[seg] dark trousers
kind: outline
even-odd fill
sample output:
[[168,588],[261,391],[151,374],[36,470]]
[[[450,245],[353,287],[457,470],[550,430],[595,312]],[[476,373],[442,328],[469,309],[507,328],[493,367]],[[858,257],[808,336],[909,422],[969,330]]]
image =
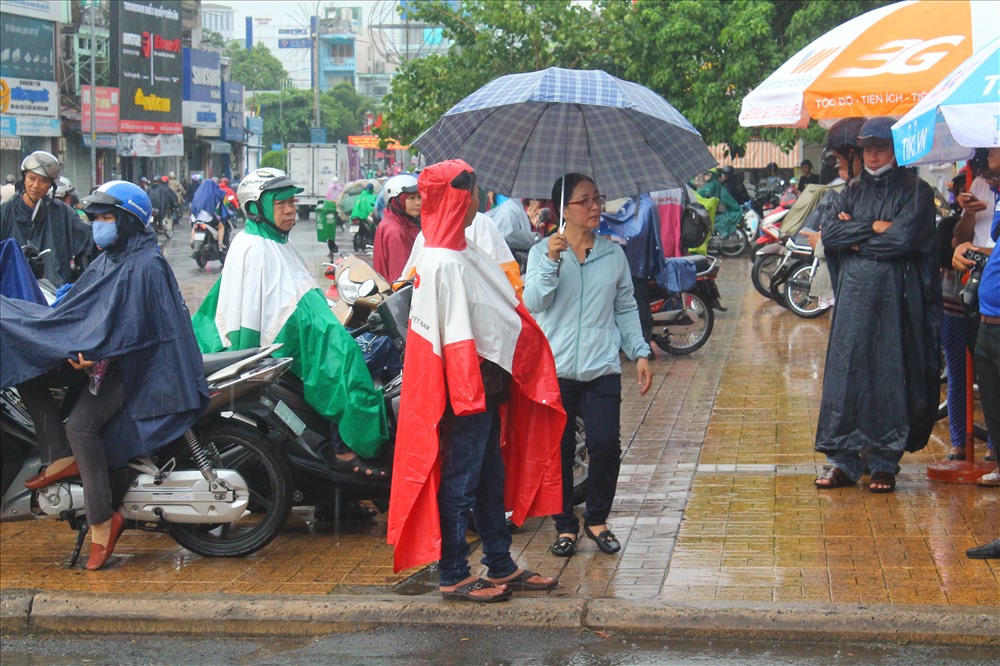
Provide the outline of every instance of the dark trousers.
[[97,396],[92,395],[85,387],[64,424],[58,407],[49,389],[80,384],[88,381],[87,375],[65,364],[58,369],[19,385],[17,389],[34,424],[43,462],[49,463],[72,455],[78,464],[83,487],[87,517],[91,524],[103,523],[111,518],[113,512],[108,464],[100,430],[124,405],[125,391],[116,367],[112,364]]
[[440,586],[454,585],[471,576],[468,562],[469,546],[466,537],[468,511],[472,511],[484,553],[481,563],[488,567],[488,577],[503,578],[514,573],[517,568],[510,554],[512,540],[506,522],[504,507],[504,466],[500,448],[500,421],[495,407],[478,414],[457,416],[448,412],[442,420],[441,480],[438,495],[441,536],[441,558],[439,562]]
[[578,534],[579,522],[573,508],[573,465],[576,447],[576,416],[583,417],[589,461],[588,478],[589,486],[584,514],[584,524],[588,526],[602,525],[606,523],[614,499],[621,461],[620,429],[621,379],[620,374],[610,374],[587,382],[559,379],[562,402],[567,416],[567,420],[561,443],[563,511],[554,518],[557,533]]
[[997,442],[1000,435],[1000,324],[990,324],[980,323],[975,349],[975,369],[980,392],[983,413],[986,421],[987,427],[993,441]]
[[649,342],[651,338],[653,323],[649,295],[649,280],[645,278],[633,277],[632,279],[634,290],[634,298],[637,304],[642,334],[644,339]]

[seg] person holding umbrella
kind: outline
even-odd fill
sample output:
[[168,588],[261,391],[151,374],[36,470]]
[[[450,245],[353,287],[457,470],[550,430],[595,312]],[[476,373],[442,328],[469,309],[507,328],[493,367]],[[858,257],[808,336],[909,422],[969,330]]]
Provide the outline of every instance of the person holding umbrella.
[[580,522],[574,512],[572,496],[572,467],[575,450],[575,425],[578,414],[584,418],[589,459],[589,485],[584,516],[584,532],[605,553],[614,554],[622,547],[607,522],[615,494],[622,453],[620,443],[621,370],[619,349],[635,362],[640,395],[644,395],[651,387],[650,347],[643,338],[629,267],[623,249],[605,237],[596,234],[605,197],[599,193],[593,178],[573,172],[555,181],[551,196],[564,221],[564,229],[549,237],[548,244],[537,243],[529,253],[523,300],[545,333],[554,354],[561,396],[567,419],[561,442],[562,482],[562,510],[554,519],[558,538],[550,549],[558,558],[574,555]]

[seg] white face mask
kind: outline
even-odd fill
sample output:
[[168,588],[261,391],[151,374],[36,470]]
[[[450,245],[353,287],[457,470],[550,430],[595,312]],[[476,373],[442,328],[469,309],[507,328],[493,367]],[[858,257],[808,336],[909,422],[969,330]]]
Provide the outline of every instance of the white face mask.
[[878,177],[886,173],[895,167],[895,160],[894,160],[877,169],[873,170],[866,166],[865,171],[870,175],[874,177]]

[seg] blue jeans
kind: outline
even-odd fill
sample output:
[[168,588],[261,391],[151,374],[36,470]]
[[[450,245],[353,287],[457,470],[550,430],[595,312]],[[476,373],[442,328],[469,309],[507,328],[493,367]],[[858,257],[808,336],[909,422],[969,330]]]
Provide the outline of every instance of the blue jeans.
[[583,416],[589,460],[588,481],[589,486],[583,524],[590,526],[605,525],[614,500],[621,462],[620,429],[621,374],[609,374],[587,382],[559,379],[560,392],[567,419],[561,443],[562,483],[563,511],[554,518],[557,533],[578,534],[579,520],[575,514],[572,500],[573,488],[573,464],[576,446],[576,416]]
[[448,412],[442,420],[441,478],[438,496],[442,545],[439,566],[440,586],[452,586],[468,578],[471,572],[468,562],[470,549],[465,537],[468,511],[472,510],[484,553],[481,561],[488,569],[487,575],[492,578],[502,578],[513,574],[518,568],[509,554],[512,541],[506,522],[504,506],[504,466],[500,449],[500,423],[496,407],[477,414],[458,417]]
[[[899,461],[902,457],[904,451],[876,451],[868,448],[867,467],[870,473],[885,472],[894,476],[898,474],[900,470]],[[864,474],[866,465],[859,452],[846,452],[827,455],[828,461],[836,467],[842,470],[852,481],[857,482]]]

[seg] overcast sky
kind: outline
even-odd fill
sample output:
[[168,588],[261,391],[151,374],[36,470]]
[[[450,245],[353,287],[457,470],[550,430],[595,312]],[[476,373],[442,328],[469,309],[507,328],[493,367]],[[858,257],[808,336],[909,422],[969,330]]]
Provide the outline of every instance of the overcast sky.
[[362,6],[364,10],[366,27],[370,21],[373,10],[379,7],[378,16],[383,14],[381,4],[388,2],[395,6],[394,0],[323,0],[317,1],[277,0],[208,0],[213,4],[228,6],[234,8],[234,39],[245,39],[245,25],[247,17],[269,16],[273,19],[274,24],[293,24],[308,28],[310,16],[316,11],[317,6],[352,7]]

